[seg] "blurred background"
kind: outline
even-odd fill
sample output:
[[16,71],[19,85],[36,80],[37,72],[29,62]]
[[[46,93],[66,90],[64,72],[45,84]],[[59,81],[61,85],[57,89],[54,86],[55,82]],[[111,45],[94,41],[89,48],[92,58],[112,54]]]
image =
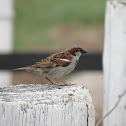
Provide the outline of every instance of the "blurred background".
[[[76,1],[70,0],[61,0],[63,1],[55,0],[16,0],[11,2],[14,4],[10,6],[13,8],[13,20],[11,20],[13,28],[12,29],[12,44],[13,46],[11,52],[10,50],[11,55],[11,59],[8,59],[8,65],[10,65],[9,61],[13,59],[13,61],[11,65],[13,68],[17,67],[21,67],[25,61],[25,58],[20,59],[16,60],[22,56],[30,55],[30,61],[25,64],[27,65],[31,65],[42,58],[52,53],[60,51],[69,48],[73,45],[78,45],[84,49],[89,53],[81,57],[81,61],[85,62],[85,56],[86,58],[86,65],[88,65],[89,69],[85,68],[84,64],[80,63],[81,67],[84,67],[85,69],[77,69],[71,74],[62,79],[66,82],[75,83],[79,85],[82,85],[89,89],[93,100],[93,104],[95,105],[96,113],[96,123],[100,119],[102,115],[103,99],[103,77],[102,68],[98,69],[92,68],[91,62],[95,66],[96,62],[100,62],[101,66],[101,57],[103,49],[104,35],[104,28],[105,6],[105,0],[80,0]],[[40,76],[25,72],[11,72],[10,78],[11,84],[39,84],[50,83],[46,79]],[[94,60],[88,60],[88,56],[92,56],[96,57],[100,57],[100,60],[92,58]],[[21,65],[13,65],[18,63],[19,61]],[[9,82],[5,79],[4,84]],[[2,70],[1,73],[4,74],[5,70]],[[38,54],[39,58],[35,58]],[[0,76],[2,78],[7,77]],[[34,57],[31,56],[33,53]],[[6,55],[9,56],[9,53]]]
[[35,0],[37,1],[31,0],[21,0],[23,1],[16,0],[15,3],[15,16],[14,27],[15,25],[14,34],[14,52],[43,52],[48,50],[49,52],[53,52],[58,50],[62,50],[68,48],[72,45],[79,45],[84,48],[90,53],[102,52],[103,44],[103,40],[104,30],[103,26],[104,20],[105,4],[105,0],[80,0],[76,1],[70,0],[66,0],[60,1],[56,0],[50,1],[52,0]]

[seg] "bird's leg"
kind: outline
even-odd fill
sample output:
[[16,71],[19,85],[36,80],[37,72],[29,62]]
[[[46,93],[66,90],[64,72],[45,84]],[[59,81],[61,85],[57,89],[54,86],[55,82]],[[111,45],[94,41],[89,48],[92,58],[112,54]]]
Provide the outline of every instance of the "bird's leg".
[[51,84],[54,84],[54,82],[52,82],[49,78],[45,77],[50,83],[51,81]]

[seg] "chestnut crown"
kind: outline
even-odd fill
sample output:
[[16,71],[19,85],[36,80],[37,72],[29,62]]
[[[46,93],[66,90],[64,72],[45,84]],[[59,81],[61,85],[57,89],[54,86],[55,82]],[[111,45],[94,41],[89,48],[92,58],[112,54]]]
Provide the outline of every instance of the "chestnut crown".
[[70,48],[66,50],[71,54],[71,55],[76,56],[75,54],[78,52],[82,53],[80,54],[88,53],[86,51],[78,46],[73,46]]

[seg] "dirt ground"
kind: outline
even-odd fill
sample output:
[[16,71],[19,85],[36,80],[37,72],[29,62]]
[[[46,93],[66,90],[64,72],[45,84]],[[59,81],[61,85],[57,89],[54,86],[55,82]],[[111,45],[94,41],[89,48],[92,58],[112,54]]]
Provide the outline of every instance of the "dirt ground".
[[[66,82],[71,83],[76,83],[77,85],[84,86],[89,90],[92,97],[93,103],[95,107],[96,115],[96,124],[97,122],[102,116],[103,100],[103,75],[102,71],[83,71],[81,72],[76,72],[62,79]],[[40,84],[49,83],[46,79],[40,76],[33,74],[25,72],[14,72],[13,75],[13,84]],[[100,126],[102,126],[101,124]]]

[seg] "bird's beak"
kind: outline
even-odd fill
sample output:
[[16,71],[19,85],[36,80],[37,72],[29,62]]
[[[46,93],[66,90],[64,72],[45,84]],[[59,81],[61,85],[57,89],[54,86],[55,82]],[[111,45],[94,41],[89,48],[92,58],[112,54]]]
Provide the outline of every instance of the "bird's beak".
[[81,52],[82,54],[87,53],[85,50],[81,49]]

